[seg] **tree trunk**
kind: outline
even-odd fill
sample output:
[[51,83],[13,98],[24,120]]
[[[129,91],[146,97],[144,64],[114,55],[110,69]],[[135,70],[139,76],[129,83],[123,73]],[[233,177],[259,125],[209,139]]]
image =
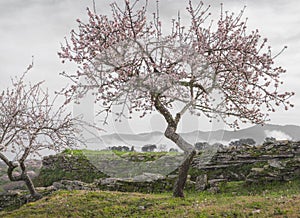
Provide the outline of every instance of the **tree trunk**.
[[196,152],[194,149],[193,151],[189,153],[184,161],[179,168],[178,177],[174,185],[173,194],[174,197],[184,197],[184,192],[183,192],[186,182],[190,165],[193,159],[196,154]]
[[184,197],[184,195],[183,191],[186,183],[189,167],[196,153],[194,146],[190,144],[186,141],[178,134],[176,133],[177,127],[182,115],[185,112],[186,108],[182,111],[182,113],[177,113],[175,119],[170,112],[161,102],[158,94],[153,93],[152,96],[152,100],[154,103],[155,108],[163,115],[168,124],[167,128],[164,134],[169,139],[173,141],[178,147],[184,151],[187,156],[187,157],[184,161],[179,168],[178,178],[174,185],[174,189],[173,196],[176,197]]
[[22,174],[22,179],[25,183],[32,197],[37,200],[43,197],[42,196],[42,195],[36,191],[36,190],[31,179],[27,174],[28,173],[24,172]]
[[184,197],[184,193],[183,192],[186,182],[190,165],[196,153],[194,146],[193,146],[184,140],[180,135],[175,132],[176,129],[171,127],[172,126],[168,126],[165,132],[165,136],[173,141],[180,148],[184,151],[187,156],[183,162],[179,167],[178,177],[174,185],[173,194],[174,197]]
[[25,183],[28,189],[29,190],[32,197],[37,200],[38,199],[42,198],[42,195],[37,192],[31,179],[28,175],[27,172],[26,167],[23,160],[21,162],[20,160],[20,165],[22,172],[21,179],[22,177],[22,179]]
[[178,147],[184,151],[187,156],[186,158],[179,168],[179,171],[177,180],[174,185],[174,189],[173,194],[174,197],[184,197],[184,195],[183,191],[186,183],[189,167],[192,160],[196,153],[194,146],[193,146],[184,140],[180,135],[176,133],[176,131],[181,115],[177,114],[175,120],[172,116],[168,110],[161,103],[158,99],[156,99],[155,104],[156,109],[163,115],[166,120],[168,124],[167,128],[165,132],[165,136],[169,139],[173,141]]
[[18,167],[18,165],[13,163],[10,160],[8,163],[8,171],[7,171],[9,179],[12,181],[24,181],[30,193],[32,198],[36,199],[36,200],[41,198],[43,196],[37,192],[31,179],[28,175],[27,172],[25,165],[22,161],[20,164],[20,166],[22,171],[21,175],[15,176],[13,174],[14,169]]

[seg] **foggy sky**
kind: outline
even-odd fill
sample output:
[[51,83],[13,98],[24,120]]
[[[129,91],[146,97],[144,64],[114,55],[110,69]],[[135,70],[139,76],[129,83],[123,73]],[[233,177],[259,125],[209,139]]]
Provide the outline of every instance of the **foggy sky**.
[[[34,67],[31,72],[28,79],[34,81],[46,80],[45,85],[52,91],[59,90],[69,82],[58,74],[63,71],[72,72],[77,68],[72,64],[62,64],[57,55],[60,48],[60,43],[64,43],[64,37],[69,37],[69,33],[72,28],[76,29],[76,18],[86,20],[86,7],[92,7],[92,1],[86,0],[13,0],[8,1],[0,0],[0,71],[1,75],[0,90],[6,88],[10,78],[23,72],[34,57]],[[258,28],[263,37],[267,37],[274,51],[280,51],[286,44],[288,48],[281,56],[276,59],[276,64],[282,65],[289,72],[283,77],[284,83],[283,88],[296,93],[292,100],[296,107],[288,111],[281,110],[271,115],[271,123],[278,124],[293,124],[300,125],[300,75],[299,71],[300,67],[300,1],[294,0],[276,1],[258,0],[225,0],[223,9],[231,11],[238,12],[246,5],[245,17],[249,18],[248,24],[249,30]],[[146,132],[155,130],[164,131],[165,125],[161,116],[157,114],[144,120],[125,121],[120,124],[113,123],[105,128],[108,132]],[[178,9],[183,13],[183,20],[187,0],[162,0],[160,3],[161,7],[160,11],[163,22],[167,24],[172,18],[176,18]],[[209,124],[205,118],[193,119],[186,115],[179,130],[185,132],[196,129],[205,130],[225,127],[221,124]],[[109,1],[96,0],[97,13],[109,13]],[[220,11],[220,0],[208,0],[204,3],[212,4],[212,12],[216,13]]]

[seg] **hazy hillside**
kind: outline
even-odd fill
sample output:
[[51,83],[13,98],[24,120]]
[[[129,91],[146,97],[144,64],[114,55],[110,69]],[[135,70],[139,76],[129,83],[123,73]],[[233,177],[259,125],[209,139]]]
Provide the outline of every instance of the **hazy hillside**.
[[[284,125],[286,126],[274,125],[269,124],[264,126],[258,125],[245,129],[234,131],[223,130],[211,131],[196,131],[185,133],[181,133],[181,136],[189,142],[193,144],[200,141],[207,141],[211,143],[220,142],[224,144],[228,144],[232,140],[244,138],[252,138],[259,144],[263,142],[266,137],[274,137],[279,140],[283,139],[296,140],[300,140],[300,126],[292,125]],[[140,149],[143,145],[150,144],[163,145],[167,145],[167,148],[173,147],[176,148],[176,145],[166,138],[165,137],[163,132],[149,132],[151,133],[146,133],[134,135],[128,134],[110,134],[101,136],[101,141],[97,142],[98,146],[100,144],[101,148],[112,146],[117,146],[122,145],[133,146],[137,149]]]

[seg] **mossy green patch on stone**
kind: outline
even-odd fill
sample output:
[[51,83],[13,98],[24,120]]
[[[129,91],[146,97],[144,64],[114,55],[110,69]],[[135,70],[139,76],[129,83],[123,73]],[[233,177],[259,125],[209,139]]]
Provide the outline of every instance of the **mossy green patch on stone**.
[[[93,166],[83,153],[82,151],[78,150],[68,151],[61,154],[56,155],[49,158],[50,163],[45,166],[45,162],[39,174],[33,181],[36,186],[48,186],[53,184],[53,182],[64,180],[78,180],[89,183],[95,181],[93,180],[106,177],[108,176],[101,172]],[[44,162],[46,161],[44,158]]]

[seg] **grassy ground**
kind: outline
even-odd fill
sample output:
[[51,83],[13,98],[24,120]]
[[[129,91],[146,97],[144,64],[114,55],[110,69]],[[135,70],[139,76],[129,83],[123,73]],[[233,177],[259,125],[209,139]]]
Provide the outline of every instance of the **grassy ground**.
[[220,194],[212,194],[207,192],[195,193],[187,193],[185,199],[172,198],[171,193],[153,194],[128,193],[97,191],[90,192],[84,191],[62,191],[56,192],[36,202],[30,203],[16,210],[12,211],[1,212],[0,217],[102,217],[146,217],[172,217],[176,218],[189,217],[282,217],[300,217],[300,181],[286,183],[273,183],[259,186],[255,185],[248,186],[240,182],[233,182],[222,185]]

